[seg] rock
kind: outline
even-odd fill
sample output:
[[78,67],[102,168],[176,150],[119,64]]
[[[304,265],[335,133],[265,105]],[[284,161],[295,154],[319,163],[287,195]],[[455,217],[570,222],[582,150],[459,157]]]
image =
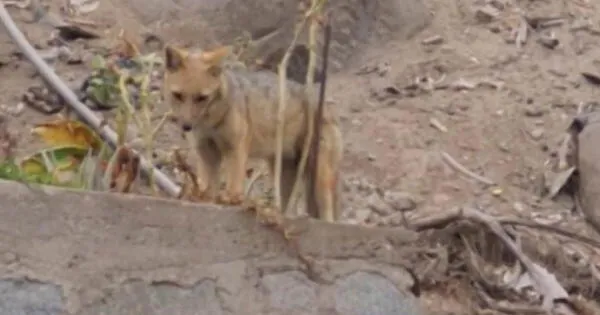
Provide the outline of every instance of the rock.
[[500,15],[500,10],[491,5],[484,5],[486,6],[478,7],[475,11],[475,16],[478,21],[483,23],[487,23],[490,22],[496,18]]
[[444,38],[439,35],[436,35],[429,37],[422,40],[422,44],[425,45],[432,45],[441,44],[444,42]]
[[543,137],[544,133],[544,129],[542,128],[536,128],[530,132],[531,137],[535,140],[539,140]]
[[[132,195],[66,190],[50,186],[33,189],[16,182],[0,181],[0,218],[0,229],[7,244],[0,255],[0,314],[62,315],[141,314],[155,315],[286,314],[330,314],[322,310],[332,310],[345,315],[387,314],[425,315],[413,293],[414,281],[407,270],[398,264],[395,256],[381,255],[389,242],[394,246],[394,254],[418,240],[418,234],[401,228],[386,229],[325,223],[319,220],[289,219],[299,246],[292,254],[286,241],[276,229],[256,223],[256,218],[245,209]],[[304,270],[297,254],[319,257],[313,273]],[[403,256],[410,261],[418,257],[408,250]]]
[[354,211],[354,217],[350,219],[358,224],[361,224],[367,221],[370,215],[371,215],[371,211],[368,209],[362,208],[364,209],[358,209]]
[[370,209],[378,214],[382,216],[386,216],[392,213],[393,211],[392,207],[381,198],[376,192],[373,193],[367,197],[367,204],[369,208]]
[[1,106],[4,111],[8,114],[12,116],[16,117],[20,116],[23,112],[25,108],[25,104],[22,102],[18,102],[16,105],[12,106],[3,105]]
[[363,178],[359,178],[352,181],[353,186],[355,186],[359,191],[367,193],[371,193],[375,191],[376,189],[375,185],[371,183],[367,180]]
[[56,315],[65,314],[66,309],[62,297],[63,292],[58,285],[42,283],[38,281],[31,281],[27,279],[16,279],[14,280],[0,280],[0,291],[2,294],[0,297],[0,314]]
[[[258,56],[265,60],[267,65],[276,64],[287,48],[294,32],[294,23],[297,19],[299,0],[257,0],[253,1],[237,0],[222,1],[172,0],[125,0],[124,5],[130,9],[129,15],[119,11],[120,19],[139,20],[144,26],[157,31],[153,32],[162,37],[176,40],[183,45],[204,46],[213,46],[217,44],[229,43],[242,36],[250,37],[258,44],[248,51],[247,58],[251,60]],[[425,27],[432,18],[423,2],[419,0],[382,0],[378,1],[344,0],[327,1],[327,10],[336,13],[331,16],[333,27],[331,37],[330,66],[332,71],[342,67],[353,56],[377,42],[383,43],[390,38],[409,37]],[[307,53],[307,32],[303,32],[297,41],[299,48],[290,61],[293,65],[289,69],[299,77],[305,72]],[[114,15],[114,11],[107,5],[104,9]],[[99,15],[102,8],[102,3],[101,8],[93,13]],[[165,18],[172,22],[164,24]]]
[[545,114],[545,110],[541,107],[537,106],[529,106],[525,108],[524,112],[525,116],[530,117],[540,117],[544,115]]
[[383,199],[385,203],[386,203],[392,208],[396,211],[410,211],[416,209],[417,203],[414,198],[410,194],[403,192],[391,192],[387,191],[389,192],[385,192]]

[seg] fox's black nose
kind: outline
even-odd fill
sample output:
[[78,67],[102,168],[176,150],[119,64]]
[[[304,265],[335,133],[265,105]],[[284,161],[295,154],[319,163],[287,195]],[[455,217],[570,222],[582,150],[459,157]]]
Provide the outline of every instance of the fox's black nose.
[[183,124],[182,126],[182,130],[185,132],[187,132],[191,131],[192,127],[191,125],[187,124]]

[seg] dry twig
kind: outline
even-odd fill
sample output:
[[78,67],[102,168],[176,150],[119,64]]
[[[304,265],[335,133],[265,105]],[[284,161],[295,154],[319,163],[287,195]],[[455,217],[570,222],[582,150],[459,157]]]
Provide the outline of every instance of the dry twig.
[[[284,123],[284,119],[287,97],[287,69],[290,57],[295,47],[299,37],[307,21],[311,19],[312,23],[316,23],[314,19],[315,14],[320,10],[325,0],[313,0],[311,8],[306,12],[301,20],[296,27],[293,39],[282,59],[278,67],[279,79],[279,103],[277,119],[276,151],[274,183],[275,206],[281,210],[281,189],[280,185],[281,179],[282,155]],[[309,133],[306,140],[301,160],[299,164],[297,178],[286,208],[286,212],[295,204],[294,200],[297,199],[299,187],[298,178],[303,175],[304,165],[308,155],[308,148],[312,134],[313,120],[308,117],[308,125]],[[311,72],[310,67],[307,72]]]
[[276,124],[277,122],[276,139],[275,147],[276,151],[275,166],[273,182],[275,206],[276,208],[281,209],[281,183],[282,161],[284,122],[285,111],[287,103],[287,69],[291,55],[301,33],[306,23],[308,17],[306,14],[296,27],[293,40],[283,56],[282,60],[278,66],[279,82],[279,103]]
[[479,175],[469,170],[453,158],[448,153],[444,152],[441,153],[443,160],[456,170],[465,175],[473,179],[490,186],[494,184],[494,182],[493,181],[489,179]]
[[[320,209],[315,197],[316,196],[315,185],[317,179],[318,161],[318,157],[320,149],[320,143],[323,114],[325,95],[325,91],[327,80],[328,57],[331,33],[331,26],[327,18],[325,29],[325,33],[323,57],[323,79],[321,84],[317,108],[316,115],[313,119],[314,133],[311,138],[311,144],[309,150],[310,153],[308,162],[309,170],[309,175],[307,179],[308,183],[308,190],[306,193],[306,205],[308,214],[314,217],[319,217],[322,209]],[[315,74],[311,74],[310,81],[311,81]],[[307,76],[307,83],[309,80]]]
[[[465,208],[461,209],[455,209],[445,216],[438,216],[433,219],[424,220],[420,222],[410,224],[420,230],[426,227],[433,227],[438,226],[442,223],[446,224],[457,219],[466,219],[487,226],[506,246],[510,251],[526,269],[534,285],[543,298],[542,309],[546,311],[553,309],[558,309],[564,314],[574,314],[568,305],[564,303],[560,303],[561,300],[568,299],[568,294],[555,277],[529,258],[520,248],[520,247],[507,233],[499,220],[478,210],[470,208]],[[553,230],[560,231],[563,235],[572,234],[558,229],[554,227],[544,226],[540,224],[534,227],[543,227],[547,230]],[[506,222],[508,224],[513,224],[524,223],[515,220]],[[588,240],[588,243],[594,243],[594,240]],[[578,239],[586,239],[579,235]]]

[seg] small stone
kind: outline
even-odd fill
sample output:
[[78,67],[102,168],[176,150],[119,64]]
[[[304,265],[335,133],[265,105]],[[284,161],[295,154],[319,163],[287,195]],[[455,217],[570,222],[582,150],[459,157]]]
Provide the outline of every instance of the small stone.
[[510,150],[509,146],[507,142],[503,141],[503,142],[498,143],[498,148],[502,151],[507,153],[511,151]]
[[380,221],[379,217],[380,216],[373,212],[371,212],[365,221],[366,224],[372,224],[376,223]]
[[503,191],[503,189],[499,187],[494,187],[496,188],[493,188],[491,192],[493,196],[498,196],[502,195]]
[[544,109],[539,106],[529,106],[525,108],[524,112],[526,117],[540,117],[544,115],[545,113]]
[[544,129],[542,128],[536,128],[530,132],[531,137],[535,140],[538,140],[542,138],[544,134]]
[[552,37],[546,36],[542,36],[537,39],[537,41],[538,43],[547,48],[552,49],[556,48],[560,43],[561,42],[557,39]]
[[387,204],[396,211],[411,211],[417,208],[417,204],[414,198],[410,194],[403,192],[388,192],[390,191],[384,193],[383,200]]
[[367,202],[368,208],[380,215],[382,216],[386,216],[392,213],[393,211],[389,204],[383,201],[381,197],[377,193],[373,193],[367,197]]
[[499,10],[504,10],[508,5],[508,1],[506,0],[490,0],[489,3],[492,6]]
[[422,40],[422,44],[425,45],[434,45],[443,43],[444,41],[443,37],[442,37],[439,35],[435,35]]
[[359,224],[361,224],[367,221],[372,212],[369,209],[363,208],[359,209],[357,209],[354,213],[354,217],[353,219]]
[[513,209],[518,212],[519,212],[523,213],[521,212],[525,211],[525,205],[523,203],[519,202],[515,202],[513,205]]
[[356,186],[359,191],[370,193],[376,190],[376,186],[364,179],[358,179],[354,181],[354,185]]
[[484,5],[486,6],[478,7],[475,11],[475,16],[478,21],[483,23],[487,23],[490,22],[496,18],[500,15],[500,11],[496,8],[494,6],[488,5]]
[[376,156],[373,154],[369,154],[368,156],[368,160],[370,161],[374,161],[376,160]]

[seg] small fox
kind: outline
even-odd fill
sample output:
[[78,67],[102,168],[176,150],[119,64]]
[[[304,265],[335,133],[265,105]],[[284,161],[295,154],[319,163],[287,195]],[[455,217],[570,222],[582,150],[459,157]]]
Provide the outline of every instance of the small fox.
[[[226,60],[232,50],[227,46],[205,51],[192,51],[172,46],[165,46],[165,71],[163,85],[164,100],[171,105],[173,116],[184,132],[190,133],[197,156],[197,171],[200,189],[207,200],[216,200],[223,204],[241,204],[244,198],[243,192],[247,160],[252,159],[264,159],[269,165],[272,176],[274,172],[276,151],[275,146],[279,92],[279,79],[277,74],[267,70],[250,70],[243,67],[229,67]],[[304,86],[288,79],[287,84],[287,100],[284,118],[283,146],[282,153],[281,192],[282,208],[286,209],[296,177],[297,168],[305,143],[314,132],[312,120],[317,110],[317,95],[308,95]],[[317,158],[317,178],[314,184],[315,197],[320,209],[319,218],[332,223],[339,218],[339,169],[343,152],[343,142],[338,122],[330,109],[324,108],[321,128],[320,147]],[[225,190],[219,191],[221,171],[225,173]],[[309,189],[306,171],[303,175],[304,188]]]

